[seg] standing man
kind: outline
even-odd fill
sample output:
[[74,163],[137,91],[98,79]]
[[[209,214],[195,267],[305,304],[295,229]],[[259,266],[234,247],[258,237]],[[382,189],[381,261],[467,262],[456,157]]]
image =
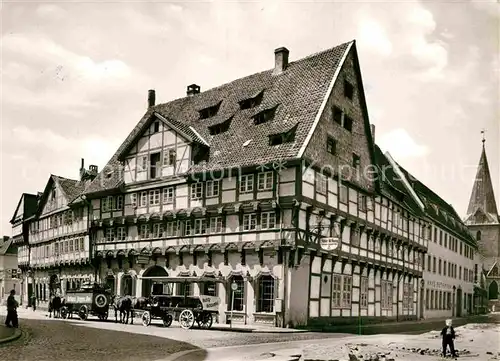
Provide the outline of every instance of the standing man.
[[452,326],[452,321],[453,320],[450,319],[446,320],[446,326],[441,330],[442,341],[443,357],[446,357],[447,349],[449,345],[451,356],[452,357],[457,357],[456,352],[454,346],[455,332],[453,327]]
[[5,323],[7,327],[13,327],[17,328],[18,326],[18,317],[17,313],[18,303],[15,298],[14,296],[15,294],[15,290],[11,290],[10,293],[9,297],[7,299],[7,315]]

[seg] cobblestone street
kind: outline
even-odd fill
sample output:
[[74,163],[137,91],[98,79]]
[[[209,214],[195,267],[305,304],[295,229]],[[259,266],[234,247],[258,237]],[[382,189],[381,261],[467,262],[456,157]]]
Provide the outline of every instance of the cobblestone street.
[[0,359],[15,361],[52,361],[63,360],[67,361],[110,360],[156,360],[165,358],[174,353],[196,348],[190,344],[160,337],[106,330],[100,330],[84,327],[79,327],[70,322],[51,320],[21,319],[22,336],[16,341],[0,346]]

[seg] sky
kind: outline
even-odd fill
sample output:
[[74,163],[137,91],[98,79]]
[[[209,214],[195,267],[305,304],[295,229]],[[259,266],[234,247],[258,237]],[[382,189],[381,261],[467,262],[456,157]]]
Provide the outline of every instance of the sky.
[[452,205],[461,216],[465,215],[481,151],[481,129],[486,129],[486,146],[497,202],[500,197],[500,144],[499,4],[495,1],[357,2],[267,0],[262,2],[247,1],[157,2],[42,2],[2,1],[1,10],[1,155],[0,234],[11,235],[10,221],[22,193],[42,192],[51,174],[72,178],[78,177],[81,158],[102,168],[146,111],[148,89],[156,89],[157,104],[185,96],[187,84],[197,83],[204,90],[274,66],[274,49],[285,45],[290,51],[290,61],[356,39],[370,120],[376,127],[375,141],[410,172]]

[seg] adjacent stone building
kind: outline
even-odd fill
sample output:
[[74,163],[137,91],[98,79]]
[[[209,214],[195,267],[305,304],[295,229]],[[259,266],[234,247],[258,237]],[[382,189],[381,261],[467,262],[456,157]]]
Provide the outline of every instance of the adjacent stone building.
[[20,280],[17,275],[18,274],[17,253],[17,248],[12,243],[12,238],[5,236],[0,239],[0,304],[4,304],[11,290],[16,290],[16,299],[20,300],[19,291],[20,293]]
[[[467,212],[465,222],[477,240],[479,247],[479,251],[482,267],[486,277],[486,288],[488,292],[489,309],[498,311],[500,308],[499,296],[500,274],[500,217],[497,208],[485,147],[485,141],[483,138],[483,146]],[[478,272],[482,272],[479,268]]]

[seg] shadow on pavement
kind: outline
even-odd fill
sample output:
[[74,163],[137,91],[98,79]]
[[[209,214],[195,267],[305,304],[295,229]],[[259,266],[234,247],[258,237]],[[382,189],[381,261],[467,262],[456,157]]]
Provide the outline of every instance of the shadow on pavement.
[[204,359],[207,352],[189,343],[156,336],[87,327],[76,327],[73,323],[56,320],[45,320],[21,319],[20,327],[24,334],[17,340],[0,346],[0,359],[12,361],[43,361],[66,360],[77,361],[100,360],[146,361],[163,360],[176,353],[191,350],[198,350],[197,355],[200,361]]

